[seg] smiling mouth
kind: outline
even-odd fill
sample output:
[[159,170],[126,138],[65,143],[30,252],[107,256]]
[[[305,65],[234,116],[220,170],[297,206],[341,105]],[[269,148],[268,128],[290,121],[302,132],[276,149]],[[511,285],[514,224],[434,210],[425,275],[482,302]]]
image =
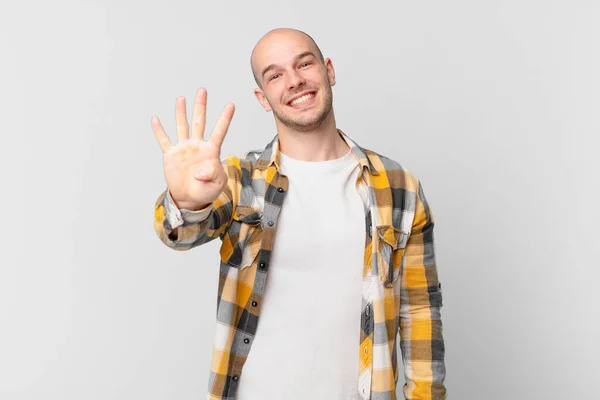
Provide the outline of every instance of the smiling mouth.
[[316,92],[310,92],[288,103],[287,105],[292,107],[294,108],[298,108],[303,106],[306,105],[314,103],[314,99],[316,96]]

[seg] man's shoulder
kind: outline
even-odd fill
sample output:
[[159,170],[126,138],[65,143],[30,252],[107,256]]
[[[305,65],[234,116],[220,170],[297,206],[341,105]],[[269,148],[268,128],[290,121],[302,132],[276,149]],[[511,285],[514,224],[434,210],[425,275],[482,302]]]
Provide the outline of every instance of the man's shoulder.
[[238,169],[247,168],[253,168],[257,161],[260,159],[264,152],[264,149],[256,149],[252,150],[249,150],[241,155],[236,155],[230,154],[225,156],[220,159],[223,165],[237,166]]
[[[253,180],[265,179],[264,171],[265,173],[267,171],[268,159],[264,159],[265,153],[265,149],[257,149],[255,150],[249,150],[241,155],[230,154],[221,158],[221,162],[229,178],[238,182],[243,186],[249,186]],[[263,173],[254,173],[258,170],[262,170]],[[257,165],[260,163],[262,167]]]
[[416,190],[419,184],[419,180],[405,164],[397,160],[374,150],[366,148],[362,148],[363,151],[367,156],[372,164],[380,175],[384,175],[387,179],[391,188],[401,188],[408,189],[412,191]]
[[[406,165],[398,160],[383,154],[375,150],[357,145],[358,148],[356,152],[360,156],[364,156],[368,159],[368,163],[372,166],[380,178],[385,177],[388,185],[392,188],[400,188],[415,192],[419,185],[419,180]],[[234,155],[228,155],[221,159],[224,166],[234,167],[238,171],[245,170],[249,172],[249,176],[254,176],[253,171],[257,163],[268,163],[273,150],[271,141],[266,147],[248,150],[240,156]]]
[[228,155],[221,159],[224,165],[226,162],[230,165],[236,165],[240,169],[247,169],[252,170],[257,163],[267,163],[271,157],[274,150],[274,143],[277,137],[276,135],[273,139],[262,148],[256,148],[248,150],[240,156],[236,155]]

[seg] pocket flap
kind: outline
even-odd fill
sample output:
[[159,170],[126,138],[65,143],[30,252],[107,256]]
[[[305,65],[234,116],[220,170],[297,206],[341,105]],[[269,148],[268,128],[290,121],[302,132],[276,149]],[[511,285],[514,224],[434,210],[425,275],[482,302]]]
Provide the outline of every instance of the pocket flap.
[[381,225],[376,227],[379,238],[391,246],[393,250],[405,247],[409,234],[397,228],[392,225]]
[[228,264],[242,269],[251,265],[256,259],[261,247],[262,235],[262,227],[261,223],[263,212],[256,208],[249,205],[238,205],[235,210],[233,217],[233,221],[225,237],[221,246],[220,251],[222,261]]
[[387,287],[392,287],[401,273],[401,262],[408,238],[409,234],[391,225],[381,225],[376,227],[379,240],[377,251],[377,264],[378,272],[381,282]]
[[234,220],[244,223],[251,224],[256,224],[260,223],[263,215],[262,211],[252,206],[248,205],[237,205],[233,217]]

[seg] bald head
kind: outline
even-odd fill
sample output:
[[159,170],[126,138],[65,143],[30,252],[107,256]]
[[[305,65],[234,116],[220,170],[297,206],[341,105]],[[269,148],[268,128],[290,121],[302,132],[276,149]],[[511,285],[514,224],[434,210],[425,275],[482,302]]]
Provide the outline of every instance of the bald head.
[[306,48],[313,52],[316,57],[323,63],[324,58],[320,49],[311,36],[304,32],[299,30],[288,28],[277,28],[266,33],[256,44],[252,52],[250,61],[253,74],[256,84],[262,89],[262,70],[267,67],[269,57],[278,52],[280,48],[288,48],[293,47]]

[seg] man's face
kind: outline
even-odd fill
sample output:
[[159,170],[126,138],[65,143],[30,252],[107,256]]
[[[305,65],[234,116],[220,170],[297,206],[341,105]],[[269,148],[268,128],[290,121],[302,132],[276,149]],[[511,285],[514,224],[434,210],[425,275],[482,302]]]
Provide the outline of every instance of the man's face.
[[318,128],[331,112],[332,108],[332,92],[331,88],[335,83],[335,77],[332,63],[328,58],[323,63],[318,56],[318,52],[310,40],[302,35],[285,35],[269,38],[257,47],[254,60],[255,73],[262,84],[262,89],[256,89],[255,94],[267,112],[272,109],[276,119],[282,124],[296,131],[305,132]]

